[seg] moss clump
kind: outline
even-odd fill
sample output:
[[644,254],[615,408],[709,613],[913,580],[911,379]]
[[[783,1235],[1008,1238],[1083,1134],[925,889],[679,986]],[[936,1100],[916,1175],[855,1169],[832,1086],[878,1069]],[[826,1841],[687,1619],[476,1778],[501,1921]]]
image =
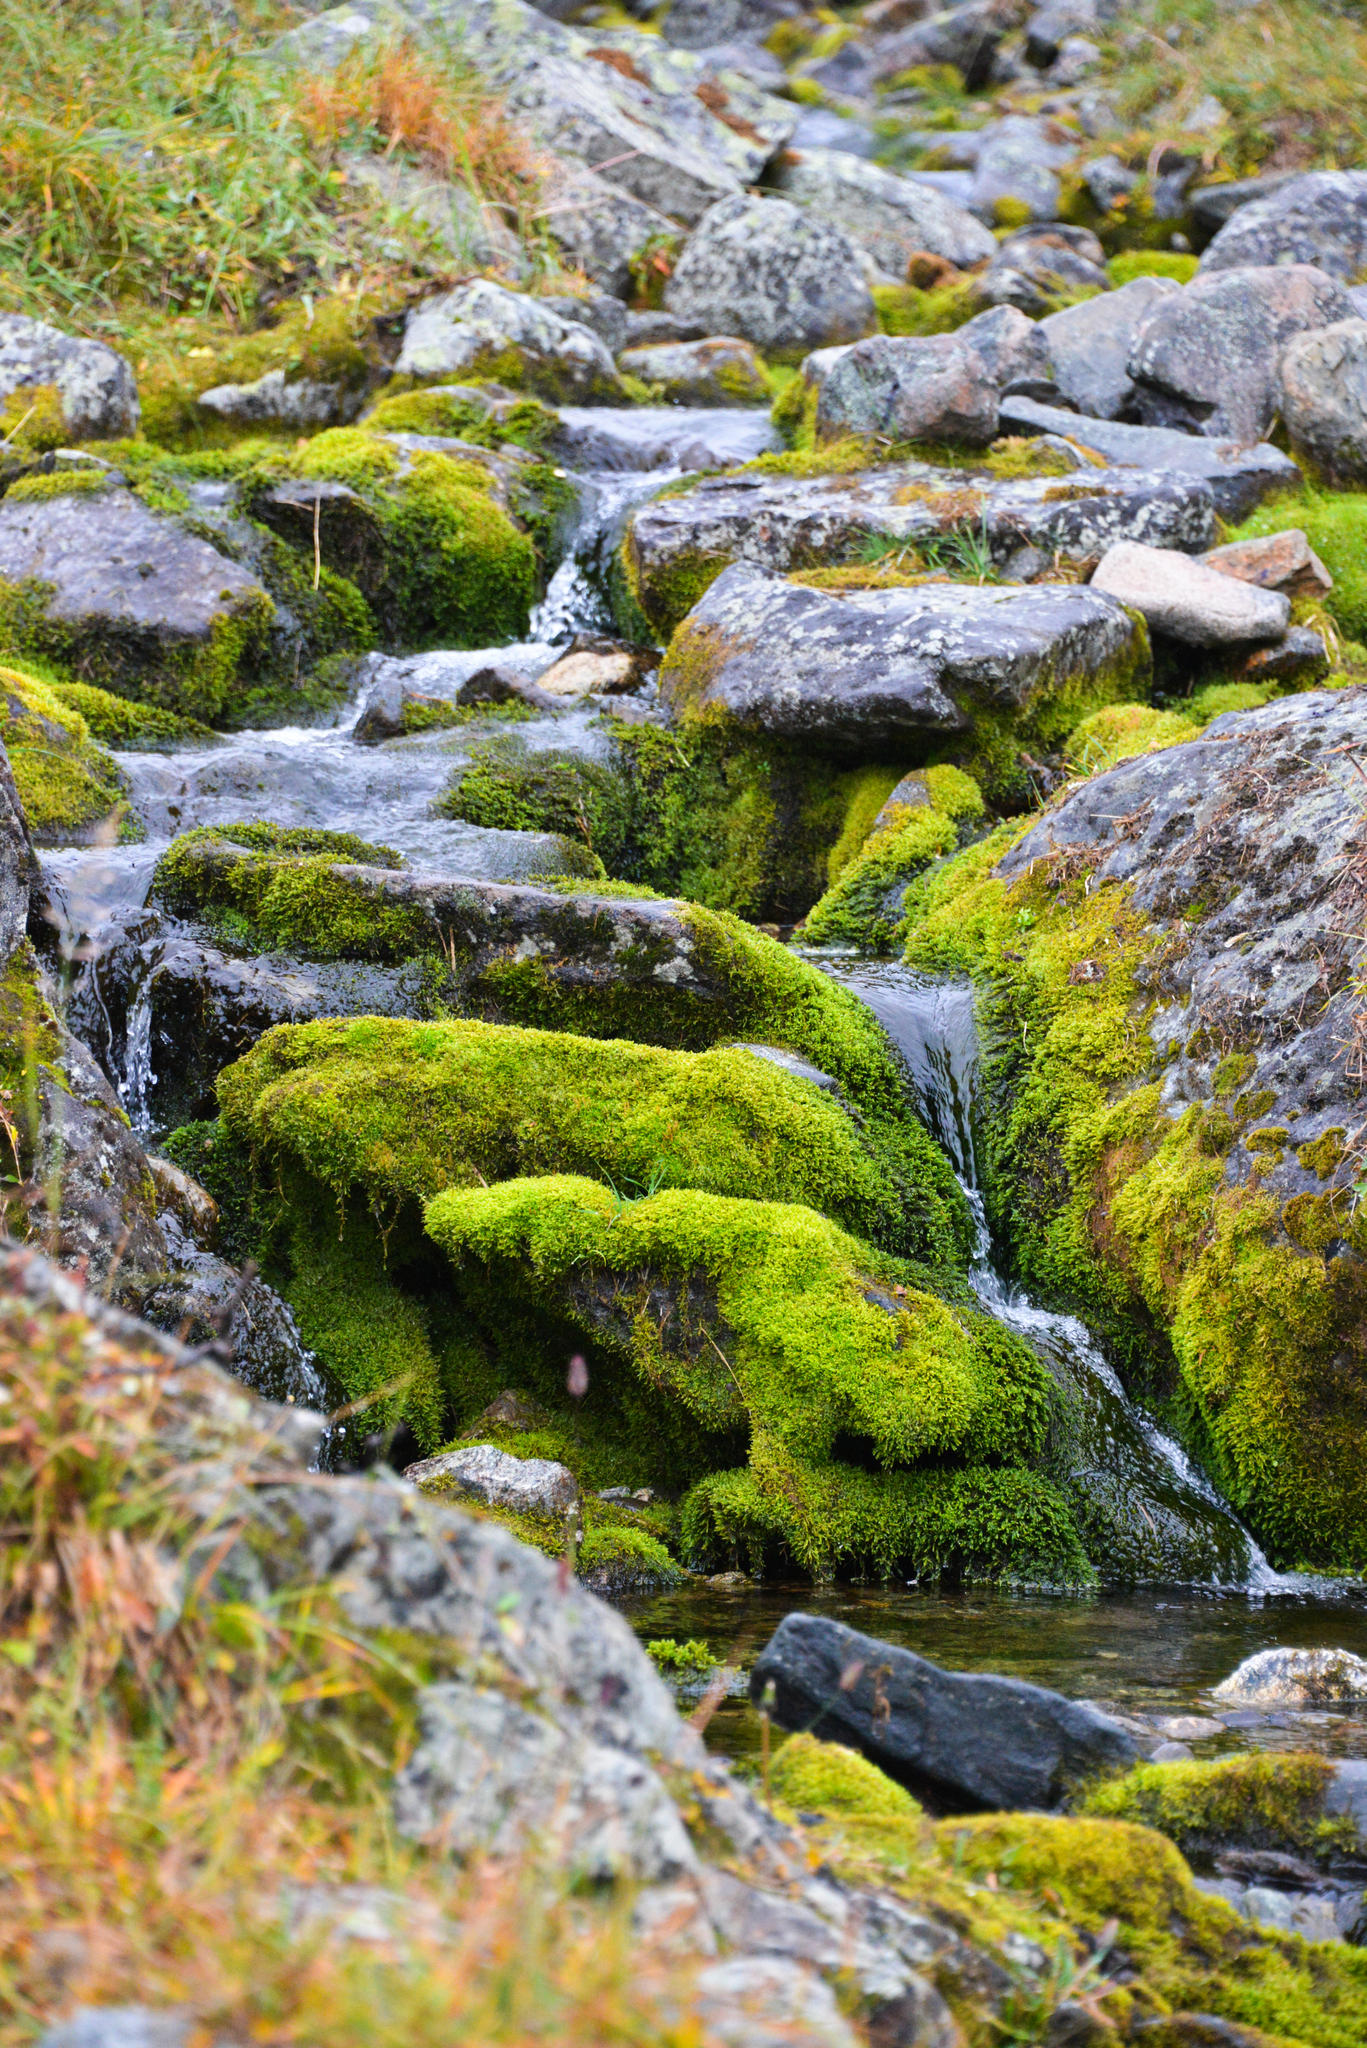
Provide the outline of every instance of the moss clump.
[[886,948],[897,935],[905,886],[934,859],[956,849],[965,835],[984,816],[984,800],[976,782],[953,766],[934,766],[904,782],[904,801],[892,795],[856,858],[849,862],[806,919],[805,936],[812,943],[848,942],[874,952]]
[[1202,724],[1173,711],[1158,710],[1143,704],[1116,704],[1106,706],[1081,720],[1068,739],[1065,758],[1075,773],[1086,776],[1101,773],[1124,760],[1199,738]]
[[[320,434],[289,456],[251,472],[241,486],[245,504],[298,548],[312,552],[315,505],[321,559],[362,592],[386,638],[406,645],[491,646],[525,637],[535,582],[535,554],[531,543],[494,501],[492,474],[478,464],[427,451],[403,456],[386,441],[361,429],[333,429]],[[306,488],[281,502],[275,487],[289,483],[345,486],[344,493],[311,499]]]
[[144,751],[209,742],[214,737],[211,728],[155,706],[140,704],[85,683],[55,679],[49,686],[54,697],[84,719],[93,740],[117,750]]
[[206,918],[257,951],[281,947],[319,958],[402,960],[434,950],[437,941],[429,917],[419,905],[384,901],[382,893],[346,871],[350,863],[395,870],[402,858],[390,848],[373,846],[355,836],[261,823],[200,827],[180,836],[157,861],[150,894],[176,915]]
[[[548,1296],[591,1339],[625,1356],[641,1382],[675,1402],[719,1446],[746,1435],[756,1509],[789,1557],[816,1574],[828,1573],[842,1557],[890,1568],[921,1529],[914,1496],[918,1479],[944,1484],[945,1474],[898,1471],[919,1461],[1020,1463],[1041,1455],[1053,1400],[1049,1376],[1029,1348],[983,1316],[900,1282],[894,1294],[870,1279],[868,1251],[826,1218],[786,1203],[743,1200],[677,1187],[626,1203],[596,1181],[562,1175],[445,1192],[425,1206],[426,1231],[451,1258],[458,1282],[474,1267],[498,1301],[526,1290]],[[1007,1557],[1022,1555],[1022,1529],[1003,1516],[999,1533]],[[839,1454],[847,1446],[868,1454],[870,1471],[846,1464]],[[1071,1561],[1087,1573],[1073,1533]]]
[[1038,437],[1008,436],[993,442],[981,460],[981,467],[994,477],[1007,481],[1048,476],[1061,477],[1074,475],[1077,467],[1068,452]]
[[1110,257],[1106,265],[1107,273],[1113,288],[1119,288],[1139,277],[1153,276],[1171,279],[1181,284],[1189,283],[1196,274],[1199,267],[1199,257],[1191,253],[1152,249],[1126,249]]
[[619,1597],[629,1594],[670,1589],[680,1584],[685,1576],[664,1544],[645,1530],[617,1524],[592,1524],[586,1529],[577,1553],[577,1570],[597,1591]]
[[909,284],[876,285],[872,293],[881,331],[891,336],[928,336],[954,331],[982,310],[982,301],[977,281],[969,276],[925,289]]
[[1331,1761],[1315,1755],[1257,1753],[1211,1760],[1139,1765],[1128,1773],[1092,1787],[1081,1802],[1081,1810],[1101,1817],[1141,1822],[1171,1838],[1188,1858],[1205,1862],[1227,1846],[1323,1855],[1356,1847],[1356,1830],[1350,1817],[1325,1818],[1324,1794],[1334,1775]]
[[856,1751],[800,1732],[783,1743],[772,1761],[769,1783],[771,1792],[794,1810],[860,1818],[865,1817],[911,1823],[920,1818],[921,1808],[913,1796]]
[[7,488],[4,496],[15,502],[43,501],[64,496],[89,496],[102,494],[109,486],[110,479],[105,471],[74,469],[28,475],[19,478]]
[[1258,708],[1280,694],[1280,686],[1273,681],[1261,684],[1247,683],[1210,684],[1194,692],[1180,706],[1181,714],[1203,728],[1214,719],[1227,713],[1245,711]]
[[447,815],[487,828],[547,832],[580,839],[609,869],[620,869],[630,828],[630,790],[621,774],[608,763],[551,750],[527,753],[514,738],[497,737],[473,749],[468,766],[458,771],[438,807]]
[[1334,579],[1334,587],[1323,602],[1341,632],[1353,642],[1367,641],[1367,494],[1329,492],[1308,488],[1300,495],[1280,497],[1265,503],[1229,535],[1232,540],[1260,537],[1300,527]]
[[908,961],[924,970],[968,972],[978,982],[986,1057],[978,1154],[990,1216],[1024,1280],[1046,1298],[1079,1308],[1144,1382],[1165,1339],[1180,1376],[1183,1411],[1213,1477],[1275,1555],[1356,1563],[1367,1559],[1367,1509],[1360,1483],[1360,1397],[1334,1362],[1367,1309],[1357,1242],[1363,1231],[1345,1190],[1301,1198],[1284,1212],[1255,1182],[1227,1183],[1223,1156],[1268,1105],[1240,1097],[1216,1111],[1161,1112],[1159,1064],[1147,1026],[1153,1000],[1149,976],[1171,942],[1135,908],[1125,885],[1089,886],[1089,874],[1043,860],[1011,883],[991,875],[992,864],[1021,827],[1007,828],[914,882],[908,894]]
[[[265,1159],[284,1156],[340,1198],[356,1186],[373,1205],[529,1174],[597,1173],[624,1197],[663,1187],[693,1187],[723,1195],[804,1204],[893,1249],[953,1268],[966,1254],[966,1225],[946,1186],[910,1190],[909,1206],[890,1154],[878,1155],[845,1111],[821,1090],[736,1047],[693,1053],[469,1022],[421,1025],[390,1019],[277,1027],[219,1078],[226,1126]],[[917,1213],[929,1195],[938,1208],[933,1229]]]
[[0,731],[31,832],[40,845],[127,836],[129,820],[124,777],[113,760],[92,739],[85,718],[51,686],[13,668],[0,668]]
[[361,424],[372,432],[408,433],[459,438],[480,446],[495,447],[510,444],[534,454],[543,454],[558,431],[559,421],[555,411],[534,398],[519,398],[515,403],[497,403],[475,386],[432,386],[384,398],[367,413]]

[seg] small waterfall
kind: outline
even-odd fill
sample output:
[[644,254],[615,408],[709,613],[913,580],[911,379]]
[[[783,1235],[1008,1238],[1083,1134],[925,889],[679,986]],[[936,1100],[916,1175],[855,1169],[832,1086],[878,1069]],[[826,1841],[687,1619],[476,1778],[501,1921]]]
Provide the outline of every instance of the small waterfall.
[[1049,1367],[1065,1397],[1067,1416],[1063,1456],[1071,1480],[1093,1511],[1113,1525],[1120,1548],[1149,1561],[1143,1576],[1270,1591],[1294,1584],[1275,1572],[1259,1547],[1178,1444],[1127,1396],[1113,1368],[1078,1318],[1042,1309],[997,1271],[977,1168],[972,1121],[978,1049],[972,985],[931,981],[893,962],[826,960],[823,966],[874,1012],[903,1056],[925,1122],[952,1162],[977,1220],[978,1238],[970,1280],[983,1307],[1029,1342]]
[[126,1017],[123,1072],[117,1083],[118,1091],[134,1131],[142,1132],[150,1129],[152,1122],[149,1097],[156,1084],[152,1055],[153,975],[149,966],[140,979],[128,1002]]
[[681,473],[675,468],[662,470],[595,473],[580,477],[580,519],[566,554],[551,577],[545,596],[532,613],[530,631],[532,639],[553,644],[564,643],[580,632],[612,634],[617,631],[608,590],[613,558],[629,511]]

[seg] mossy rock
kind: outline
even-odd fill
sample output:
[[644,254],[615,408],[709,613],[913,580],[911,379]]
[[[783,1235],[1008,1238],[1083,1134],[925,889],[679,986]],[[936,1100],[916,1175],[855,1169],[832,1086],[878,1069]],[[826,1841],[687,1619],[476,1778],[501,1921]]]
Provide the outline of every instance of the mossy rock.
[[844,1817],[881,1819],[913,1824],[923,1811],[910,1792],[887,1776],[859,1752],[801,1733],[790,1736],[773,1756],[768,1789],[792,1809]]
[[848,943],[874,953],[889,947],[898,935],[902,896],[911,880],[936,859],[955,850],[984,816],[985,804],[979,786],[960,770],[946,763],[903,778],[888,795],[862,848],[835,874],[831,887],[807,916],[803,936],[813,944]]
[[1331,492],[1308,487],[1300,495],[1279,497],[1264,504],[1228,536],[1232,541],[1260,537],[1299,527],[1334,579],[1334,586],[1323,602],[1342,635],[1354,643],[1367,642],[1367,493]]
[[139,703],[82,682],[54,679],[48,684],[54,697],[84,719],[91,737],[103,746],[122,751],[158,751],[211,743],[215,737],[212,728],[156,706]]
[[138,835],[128,811],[126,780],[113,759],[93,741],[86,718],[57,687],[12,668],[0,668],[0,731],[32,835],[38,844],[100,842]]
[[525,638],[536,581],[536,550],[495,501],[493,476],[480,464],[429,451],[402,452],[379,436],[360,429],[331,429],[243,479],[240,490],[246,508],[311,557],[315,536],[322,561],[362,591],[386,640],[408,646],[489,647]]
[[1080,1803],[1080,1810],[1102,1817],[1142,1822],[1172,1839],[1189,1859],[1207,1868],[1221,1850],[1235,1847],[1261,1851],[1278,1851],[1325,1860],[1360,1848],[1352,1816],[1326,1817],[1325,1794],[1334,1777],[1334,1765],[1324,1756],[1289,1753],[1251,1753],[1246,1755],[1136,1766],[1131,1772],[1092,1787]]
[[1075,773],[1088,776],[1101,773],[1123,760],[1199,738],[1203,722],[1174,710],[1160,710],[1143,704],[1115,704],[1087,715],[1074,729],[1067,742],[1066,759]]

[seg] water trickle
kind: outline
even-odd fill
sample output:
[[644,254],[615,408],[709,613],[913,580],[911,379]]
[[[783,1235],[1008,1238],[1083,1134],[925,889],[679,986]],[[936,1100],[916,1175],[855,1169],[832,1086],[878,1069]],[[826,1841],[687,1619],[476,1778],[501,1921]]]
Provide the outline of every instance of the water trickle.
[[117,1083],[119,1094],[133,1130],[140,1132],[150,1130],[153,1120],[150,1107],[150,1095],[156,1084],[152,1053],[152,1030],[153,1016],[152,977],[149,971],[143,977],[128,1004],[125,1037],[123,1072]]
[[903,1056],[925,1122],[955,1166],[977,1222],[977,1242],[970,1280],[985,1310],[1029,1341],[1051,1370],[1065,1397],[1067,1421],[1062,1455],[1072,1481],[1116,1530],[1118,1541],[1146,1566],[1141,1575],[1260,1590],[1282,1590],[1294,1583],[1273,1571],[1263,1552],[1178,1444],[1126,1394],[1118,1376],[1083,1324],[1075,1317],[1043,1309],[1003,1277],[996,1264],[977,1167],[972,1120],[978,1053],[974,991],[969,983],[935,982],[894,962],[826,960],[820,963],[873,1010]]

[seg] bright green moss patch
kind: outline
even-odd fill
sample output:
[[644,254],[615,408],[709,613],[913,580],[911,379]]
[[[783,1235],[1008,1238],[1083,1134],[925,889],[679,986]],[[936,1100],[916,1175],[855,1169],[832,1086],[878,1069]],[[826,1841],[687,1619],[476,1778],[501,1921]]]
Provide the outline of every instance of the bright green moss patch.
[[1262,505],[1228,537],[1233,540],[1266,536],[1291,528],[1301,528],[1334,579],[1334,587],[1323,602],[1342,633],[1356,643],[1367,639],[1367,494],[1327,492],[1308,487],[1302,494],[1277,498]]
[[559,429],[558,414],[535,398],[524,397],[511,404],[498,404],[483,395],[477,386],[433,386],[382,398],[366,415],[361,425],[375,433],[408,433],[459,438],[477,445],[493,447],[509,444],[538,455],[544,451]]
[[352,864],[393,870],[402,864],[392,849],[373,846],[353,835],[260,823],[198,828],[180,836],[157,861],[150,893],[175,914],[218,921],[256,951],[282,947],[316,957],[396,961],[426,953],[436,946],[432,924],[421,906],[385,900],[380,892],[345,871]]
[[490,646],[524,638],[535,585],[535,549],[494,500],[491,473],[478,464],[423,450],[404,456],[383,439],[358,428],[328,430],[244,479],[242,490],[249,509],[312,558],[315,502],[306,491],[309,483],[346,487],[317,499],[317,538],[323,561],[362,592],[386,638],[407,645]]
[[0,732],[31,831],[38,844],[54,844],[103,838],[111,841],[127,834],[126,783],[116,764],[92,739],[84,716],[52,686],[12,668],[0,668]]
[[35,502],[66,496],[89,496],[102,494],[110,485],[107,472],[90,469],[68,469],[45,474],[33,474],[21,477],[8,487],[5,496],[15,502]]
[[1106,706],[1082,719],[1070,735],[1065,753],[1070,766],[1078,774],[1090,776],[1107,770],[1123,760],[1198,738],[1202,725],[1174,711],[1162,711],[1143,704],[1116,704]]
[[1154,249],[1126,249],[1110,257],[1105,267],[1113,288],[1119,288],[1139,277],[1155,276],[1171,279],[1181,284],[1189,283],[1197,273],[1200,258],[1193,253]]
[[150,750],[208,742],[213,736],[210,728],[152,705],[141,704],[85,683],[64,680],[51,683],[52,696],[83,717],[91,736],[103,745],[121,750]]
[[875,1818],[913,1823],[922,1812],[913,1796],[855,1750],[801,1733],[790,1736],[774,1755],[768,1783],[772,1794],[797,1811],[814,1811],[826,1815]]
[[684,1575],[664,1544],[644,1530],[627,1525],[592,1524],[586,1529],[577,1554],[578,1575],[589,1580],[597,1590],[617,1596],[672,1588],[682,1582]]
[[963,834],[984,816],[984,800],[976,783],[956,767],[942,764],[904,781],[905,801],[888,800],[876,828],[806,919],[803,936],[812,943],[847,942],[875,952],[893,943],[901,916],[901,896],[908,882],[936,858],[958,848]]
[[923,336],[940,334],[956,330],[983,308],[977,281],[970,276],[924,290],[910,284],[875,285],[872,292],[881,331],[892,336]]
[[1312,1755],[1254,1753],[1226,1758],[1139,1765],[1126,1774],[1091,1787],[1080,1809],[1101,1817],[1142,1822],[1172,1839],[1187,1857],[1207,1860],[1226,1845],[1317,1855],[1354,1847],[1357,1833],[1350,1818],[1326,1819],[1322,1803],[1334,1771],[1329,1759]]

